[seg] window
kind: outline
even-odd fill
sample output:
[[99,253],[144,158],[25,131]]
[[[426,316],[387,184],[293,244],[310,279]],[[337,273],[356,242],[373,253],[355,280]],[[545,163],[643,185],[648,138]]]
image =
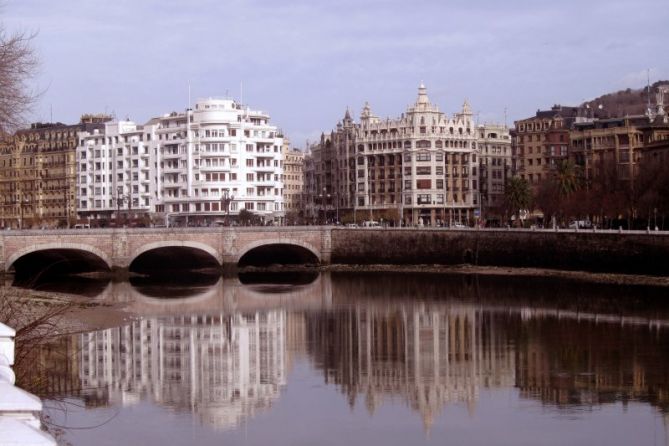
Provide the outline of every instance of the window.
[[405,154],[404,157],[404,162],[411,162],[411,155],[409,154]]
[[416,169],[416,175],[431,175],[431,166],[417,166]]
[[419,194],[417,197],[417,204],[431,204],[431,195],[429,194]]
[[431,189],[431,180],[427,179],[419,179],[416,181],[416,185],[417,189]]
[[436,188],[439,189],[444,189],[444,180],[442,179],[437,179],[436,182]]
[[419,152],[416,156],[416,161],[430,161],[431,158],[429,153],[427,152]]

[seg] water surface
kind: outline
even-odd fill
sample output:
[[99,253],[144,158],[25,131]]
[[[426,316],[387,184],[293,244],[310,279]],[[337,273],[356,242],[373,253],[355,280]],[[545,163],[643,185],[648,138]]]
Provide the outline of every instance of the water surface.
[[49,423],[64,427],[64,439],[75,445],[255,444],[292,445],[406,444],[503,445],[666,445],[669,419],[669,305],[663,288],[607,286],[555,279],[388,273],[324,273],[287,281],[270,276],[199,281],[191,286],[142,283],[109,284],[93,298],[102,302],[124,302],[138,317],[123,326],[62,338],[40,353],[40,360],[49,364]]

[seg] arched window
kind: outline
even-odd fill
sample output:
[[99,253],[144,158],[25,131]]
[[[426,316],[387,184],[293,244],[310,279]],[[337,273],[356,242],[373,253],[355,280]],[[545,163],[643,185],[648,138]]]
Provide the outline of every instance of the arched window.
[[443,148],[443,142],[441,140],[437,140],[435,143],[435,147],[441,149],[439,148]]

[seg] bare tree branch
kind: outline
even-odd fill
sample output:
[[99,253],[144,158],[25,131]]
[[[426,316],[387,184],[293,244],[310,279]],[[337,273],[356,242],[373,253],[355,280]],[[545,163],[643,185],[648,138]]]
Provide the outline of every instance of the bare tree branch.
[[25,125],[29,113],[39,97],[41,93],[31,87],[30,82],[36,75],[39,64],[38,58],[32,45],[35,33],[17,32],[8,34],[0,24],[0,134],[11,134],[17,129]]

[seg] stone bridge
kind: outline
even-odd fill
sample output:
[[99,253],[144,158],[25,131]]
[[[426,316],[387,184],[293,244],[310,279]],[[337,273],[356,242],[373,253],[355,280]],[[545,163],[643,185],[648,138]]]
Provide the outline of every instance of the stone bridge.
[[173,256],[196,255],[207,259],[209,266],[236,265],[246,255],[264,247],[290,252],[307,263],[329,264],[331,254],[331,229],[324,227],[287,227],[155,228],[148,228],[6,231],[0,232],[0,271],[11,271],[32,254],[41,255],[42,261],[57,262],[64,258],[71,262],[76,260],[102,270],[126,270],[143,255],[157,252],[172,253]]

